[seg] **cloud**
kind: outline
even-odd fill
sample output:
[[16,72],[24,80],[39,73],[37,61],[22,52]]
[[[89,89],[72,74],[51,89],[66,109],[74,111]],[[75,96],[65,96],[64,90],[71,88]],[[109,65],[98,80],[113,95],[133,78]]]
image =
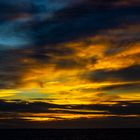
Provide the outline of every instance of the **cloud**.
[[[53,44],[71,41],[71,40],[75,40],[89,36],[93,36],[93,35],[97,34],[104,29],[107,29],[119,27],[121,25],[125,22],[127,22],[127,24],[131,23],[132,24],[138,21],[138,18],[139,12],[136,12],[138,8],[134,7],[126,7],[125,11],[124,8],[112,9],[111,7],[105,8],[106,7],[101,7],[101,8],[95,5],[90,5],[92,4],[86,2],[83,4],[79,4],[62,9],[61,10],[56,12],[54,16],[51,19],[38,24],[35,24],[32,29],[34,29],[33,31],[33,35],[35,38],[35,43],[39,43],[39,45],[48,44]],[[109,20],[112,19],[114,20]]]
[[124,68],[117,70],[112,70],[104,69],[92,71],[88,73],[86,77],[87,77],[88,80],[93,81],[99,81],[97,82],[106,81],[139,81],[140,79],[139,70],[140,72],[140,66],[138,65],[132,65],[134,66],[130,66],[126,68]]
[[[71,105],[67,104],[63,105],[59,105],[45,102],[38,102],[40,101],[31,102],[20,100],[15,100],[7,101],[1,100],[0,103],[0,111],[3,112],[8,112],[15,113],[13,112],[22,113],[22,112],[29,113],[57,113],[60,111],[62,112],[60,113],[80,114],[78,113],[83,114],[101,114],[122,115],[120,114],[129,115],[140,115],[139,106],[140,106],[139,102],[134,101],[114,101],[114,104],[107,104],[109,103],[109,102],[102,104],[94,104],[80,105],[82,104],[76,105]],[[101,94],[97,96],[104,97],[104,94]],[[99,112],[102,111],[104,112]],[[113,103],[113,101],[111,102]]]
[[41,112],[39,113],[44,112],[49,112],[48,109],[48,108],[52,107],[56,107],[57,109],[58,105],[55,105],[47,103],[40,102],[32,103],[20,100],[18,101],[14,101],[10,103],[11,102],[7,103],[9,102],[5,102],[1,100],[0,105],[1,103],[0,109],[1,111],[10,112],[8,111],[13,112],[32,112],[30,113],[37,112]]
[[117,85],[112,85],[99,88],[99,90],[111,91],[112,90],[130,90],[139,89],[140,85],[140,83],[130,83],[126,84],[117,84],[119,85],[115,84]]
[[[110,128],[131,127],[133,126],[138,127],[139,125],[139,120],[140,110],[139,112],[140,103],[138,102],[114,102],[115,104],[101,104],[79,105],[59,105],[51,104],[43,102],[28,102],[20,100],[12,101],[1,100],[0,103],[0,128],[104,128]],[[102,125],[100,124],[103,123]]]
[[[52,65],[59,68],[59,70],[64,68],[71,69],[72,67],[77,68],[85,68],[93,60],[93,66],[97,61],[96,56],[92,56],[89,59],[83,58],[78,58],[76,50],[76,48],[71,47],[67,47],[68,42],[76,42],[76,40],[79,44],[83,41],[84,47],[80,49],[86,50],[89,45],[94,45],[98,42],[102,42],[103,45],[106,45],[101,40],[103,39],[114,43],[110,44],[123,44],[122,42],[130,43],[133,42],[135,43],[139,38],[138,32],[135,28],[138,21],[139,12],[137,7],[133,6],[126,6],[125,9],[120,7],[115,8],[103,6],[99,7],[99,5],[106,5],[104,1],[79,1],[67,1],[59,3],[58,1],[32,1],[22,0],[22,5],[20,1],[13,2],[11,1],[8,3],[4,1],[1,1],[1,13],[3,13],[1,16],[2,23],[0,24],[0,28],[2,32],[0,33],[1,39],[0,41],[1,45],[1,55],[0,53],[1,61],[1,84],[0,82],[2,88],[11,88],[15,86],[20,84],[25,71],[30,71],[31,67],[37,67],[37,65]],[[108,47],[105,52],[105,54],[111,54],[119,52],[127,47],[119,45],[119,49],[116,47]],[[85,41],[85,37],[89,38],[93,38],[99,35],[102,37],[98,40],[94,40],[90,43]],[[44,18],[44,13],[46,14],[54,13],[50,18]],[[133,24],[132,29],[128,29],[126,26]],[[109,0],[107,6],[116,2],[111,1],[110,3]],[[19,20],[20,18],[25,19],[29,18],[31,20]],[[10,66],[11,74],[7,70]],[[70,56],[76,58],[65,58]],[[39,8],[43,6],[46,8]],[[91,58],[95,58],[94,60],[90,59]],[[127,20],[127,25],[125,23]],[[124,23],[123,27],[119,27],[123,25]],[[87,61],[87,64],[84,62]],[[40,9],[44,9],[43,11]],[[36,18],[39,16],[40,18]],[[112,38],[109,36],[113,36]],[[95,52],[97,55],[99,54]],[[124,27],[127,29],[122,28]]]
[[[14,117],[21,119],[25,119],[24,117],[34,118],[33,114],[43,117],[38,113],[47,113],[44,115],[50,115],[49,118],[68,119],[69,114],[71,118],[82,117],[88,118],[97,113],[97,116],[105,114],[106,115],[113,115],[117,116],[122,115],[139,115],[139,102],[138,104],[130,102],[128,103],[120,102],[113,106],[111,101],[119,100],[117,101],[129,100],[135,101],[139,99],[139,85],[138,83],[140,79],[139,73],[140,69],[139,60],[140,55],[139,42],[139,14],[140,16],[138,1],[111,1],[101,0],[97,1],[85,0],[80,0],[76,1],[70,0],[63,1],[59,0],[36,0],[32,1],[24,0],[9,1],[9,2],[3,1],[0,2],[0,68],[0,97],[9,99],[6,101],[0,101],[0,109],[4,117],[16,114]],[[13,102],[7,102],[11,99],[19,99],[20,97],[21,100]],[[24,103],[22,99],[28,99]],[[31,96],[36,99],[31,100]],[[35,102],[38,98],[40,102]],[[104,105],[105,101],[109,104]],[[130,95],[130,90],[133,94]],[[9,112],[11,112],[7,115],[4,115]]]

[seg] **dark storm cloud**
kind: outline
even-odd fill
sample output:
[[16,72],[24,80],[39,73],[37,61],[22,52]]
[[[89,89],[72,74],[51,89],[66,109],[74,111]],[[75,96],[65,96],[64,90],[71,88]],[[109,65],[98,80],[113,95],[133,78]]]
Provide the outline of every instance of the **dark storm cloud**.
[[[140,105],[140,103],[135,101],[136,102],[131,101],[129,102],[123,101],[119,101],[115,104],[112,104],[110,107],[110,104],[99,104],[81,105],[59,105],[43,102],[31,102],[19,100],[9,102],[2,100],[0,102],[0,111],[1,113],[11,112],[24,113],[22,112],[35,113],[59,113],[57,112],[65,113],[69,113],[86,114],[101,114],[104,112],[98,112],[99,111],[105,111],[104,114],[122,115],[140,115],[140,109],[139,111]],[[83,111],[85,110],[89,110],[89,112],[88,111],[86,112]],[[90,111],[94,110],[93,111],[95,112],[90,112]],[[54,109],[57,108],[57,110]],[[52,110],[53,109],[55,110]],[[64,109],[66,110],[63,110]],[[78,110],[80,111],[77,111]],[[97,109],[97,112],[96,111]]]
[[[54,62],[53,59],[56,56],[63,56],[71,55],[74,53],[74,49],[59,45],[56,43],[64,43],[70,41],[81,39],[82,39],[87,36],[98,35],[96,34],[106,35],[106,30],[108,29],[112,29],[126,23],[132,25],[130,24],[138,22],[139,10],[138,6],[121,7],[113,8],[109,6],[110,2],[107,4],[103,2],[105,1],[100,1],[99,3],[96,1],[88,3],[87,1],[83,1],[83,2],[73,5],[68,6],[70,7],[63,8],[59,10],[54,12],[53,16],[49,19],[39,22],[35,19],[34,23],[31,28],[32,36],[35,45],[31,48],[33,51],[31,55],[32,58],[40,62],[42,62],[46,64],[49,63],[56,63],[56,67],[61,68],[71,68],[76,66],[77,67],[81,66],[81,63],[74,60],[58,60]],[[129,34],[127,33],[122,33],[120,38],[120,34],[115,35],[115,39],[117,40],[112,40],[114,45],[115,43],[118,47],[114,49],[111,49],[114,47],[110,47],[106,50],[105,54],[112,54],[118,52],[119,52],[125,49],[124,44],[126,45],[135,42],[136,38],[140,38],[137,36],[139,36],[137,32],[133,34],[130,30],[130,38],[124,38]],[[108,33],[107,35],[108,39],[113,35],[114,37],[114,33]],[[119,44],[123,45],[120,48]],[[111,3],[115,3],[112,0]],[[83,61],[85,60],[80,60]]]
[[1,51],[0,54],[0,87],[1,89],[6,88],[8,88],[15,87],[17,83],[15,82],[19,81],[20,77],[22,73],[22,71],[24,67],[20,62],[19,59],[22,59],[17,55],[18,54],[14,55],[10,52]]
[[50,63],[52,62],[53,64],[53,59],[55,59],[55,57],[60,56],[66,56],[73,55],[75,52],[75,50],[71,48],[68,48],[64,46],[58,46],[50,45],[45,47],[41,46],[40,48],[38,47],[39,48],[35,47],[37,48],[32,48],[31,47],[32,53],[29,54],[29,57],[37,61],[45,63],[45,64]]
[[33,29],[33,35],[36,39],[36,43],[39,43],[40,45],[47,44],[57,43],[70,41],[85,37],[85,36],[89,36],[94,35],[105,29],[109,29],[111,28],[118,27],[123,24],[125,23],[129,24],[130,23],[136,23],[139,21],[138,18],[140,13],[139,12],[139,7],[137,6],[133,7],[127,7],[123,8],[119,7],[118,8],[114,8],[107,6],[99,7],[93,4],[89,4],[85,2],[86,3],[75,5],[77,6],[72,6],[68,8],[63,9],[55,13],[55,15],[49,20],[43,22],[39,24],[34,25]]
[[98,89],[101,90],[108,90],[106,91],[111,90],[129,90],[140,89],[140,82],[139,84],[135,83],[131,83],[129,84],[115,85],[106,86]]
[[96,105],[90,108],[95,109],[96,108],[98,110],[108,110],[108,112],[112,114],[115,114],[122,115],[120,114],[125,115],[140,114],[140,113],[139,109],[138,109],[140,105],[138,101],[138,103],[126,102],[121,102],[115,105],[110,106],[108,105]]
[[85,74],[85,78],[86,78],[91,81],[95,81],[99,82],[104,81],[140,81],[140,65],[133,65],[126,68],[124,68],[117,70],[112,70],[104,69],[92,71],[87,74]]
[[21,82],[21,77],[24,72],[28,69],[28,70],[32,68],[33,67],[35,66],[33,64],[29,62],[30,63],[24,63],[24,59],[26,59],[30,58],[31,53],[30,50],[26,49],[18,50],[12,49],[14,50],[6,50],[0,51],[0,89],[6,89],[17,88],[15,87],[20,86]]
[[[24,63],[25,58],[26,60],[28,59],[37,60],[38,62],[49,63],[52,58],[52,56],[57,55],[65,55],[70,54],[73,52],[69,49],[65,49],[64,47],[63,51],[60,49],[55,49],[52,47],[46,48],[45,50],[41,47],[43,46],[37,46],[35,49],[33,46],[34,39],[35,39],[33,34],[32,33],[32,24],[37,22],[40,27],[40,19],[43,13],[47,14],[49,14],[62,8],[67,4],[60,3],[60,2],[44,0],[40,1],[37,0],[33,1],[23,0],[19,0],[11,1],[13,0],[6,1],[2,0],[1,2],[0,0],[0,87],[1,89],[14,88],[18,85],[20,85],[20,79],[24,71],[29,70],[32,66],[33,68],[33,64],[29,63],[30,64]],[[64,3],[71,2],[69,1],[65,1]],[[45,9],[41,9],[43,5]]]
[[[53,60],[57,56],[62,56],[73,55],[75,52],[73,48],[69,48],[56,43],[62,43],[75,40],[82,39],[87,36],[96,35],[100,33],[106,34],[102,31],[105,30],[110,29],[118,27],[123,24],[132,24],[139,23],[139,17],[138,19],[140,13],[139,9],[139,5],[134,5],[134,3],[131,5],[122,7],[118,6],[114,8],[113,6],[116,2],[112,1],[108,1],[102,0],[98,1],[84,0],[79,0],[76,2],[68,0],[64,2],[60,0],[62,2],[55,1],[43,0],[27,1],[29,0],[3,1],[0,2],[0,19],[1,19],[0,26],[1,30],[0,37],[1,38],[0,43],[0,77],[1,75],[0,84],[0,88],[11,88],[15,87],[20,84],[20,77],[22,76],[23,72],[33,67],[32,63],[27,64],[22,61],[25,59],[31,59],[36,61],[39,63],[47,64],[54,63],[56,64],[56,68],[66,68],[79,67],[84,65],[83,63],[72,60]],[[135,33],[131,39],[135,43],[135,37],[139,35]],[[116,51],[109,49],[106,53],[111,53]],[[19,22],[15,22],[16,18],[19,19],[23,19]],[[49,18],[44,16],[44,14],[51,15]],[[126,43],[131,38],[129,38],[125,41]],[[7,39],[3,42],[3,37]],[[24,44],[20,44],[24,42],[24,41],[28,41]],[[28,14],[25,17],[24,14]],[[4,21],[4,25],[1,25]],[[127,34],[123,35],[127,37]],[[5,33],[5,28],[7,30]],[[15,37],[14,39],[11,37]],[[110,36],[110,34],[107,35]]]
[[[81,128],[84,127],[79,124],[86,122],[84,128],[94,127],[98,128],[96,127],[98,126],[103,127],[103,125],[99,126],[100,122],[104,122],[105,128],[109,127],[127,127],[125,126],[131,127],[135,124],[136,127],[139,119],[140,118],[136,116],[140,114],[140,109],[139,111],[140,106],[140,102],[138,101],[129,101],[131,102],[122,101],[114,102],[116,103],[111,105],[109,104],[100,104],[80,105],[58,105],[49,103],[41,102],[30,102],[19,100],[12,101],[10,102],[5,100],[1,100],[0,103],[0,127],[8,128],[10,127],[14,128],[15,127],[24,127],[28,128],[32,127],[37,128],[44,127],[42,128],[49,127],[56,127],[60,128],[62,127],[57,124],[61,124],[64,123],[64,128],[71,127],[77,128]],[[91,119],[86,118],[86,116],[78,119],[65,120],[65,119],[61,121],[56,120],[61,118],[58,117],[60,116],[51,116],[51,118],[57,119],[52,122],[44,121],[40,123],[35,120],[31,121],[29,120],[31,119],[25,119],[32,116],[31,114],[34,114],[34,118],[36,118],[35,113],[36,115],[39,113],[55,113],[84,114],[82,115],[90,114],[94,114],[98,115],[102,114],[107,115],[112,115],[101,118],[97,118]],[[93,122],[97,125],[97,126],[96,126],[92,124]],[[117,120],[117,124],[114,126],[114,125]],[[84,110],[88,110],[85,113]],[[123,122],[123,125],[120,124]],[[70,124],[73,123],[73,125]],[[93,111],[95,112],[90,112]]]
[[114,114],[121,115],[136,115],[140,114],[140,112],[138,108],[139,108],[140,104],[139,102],[129,102],[122,101],[118,102],[119,103],[113,105],[105,104],[99,104],[87,105],[75,106],[75,108],[80,109],[88,109],[93,110],[108,111],[104,114],[112,114],[116,115]]
[[0,103],[0,111],[3,112],[32,112],[30,113],[39,112],[37,113],[41,112],[39,113],[43,112],[46,113],[44,112],[48,113],[46,112],[52,112],[47,109],[51,108],[55,108],[60,107],[61,109],[61,105],[59,106],[60,105],[51,104],[43,102],[32,102],[32,103],[20,100],[13,101],[11,102],[7,102],[3,100],[1,100]]
[[[86,108],[86,107],[90,109],[90,110],[93,108],[89,108],[88,106],[83,106],[85,107],[78,105],[80,106],[71,106],[70,108],[70,105],[60,105],[48,103],[42,101],[38,102],[40,101],[31,102],[19,100],[11,100],[11,102],[3,101],[5,100],[0,100],[0,111],[1,115],[0,116],[2,117],[6,115],[6,113],[10,112],[11,114],[14,113],[69,113],[78,114],[79,112],[75,110],[72,109],[82,109]],[[89,112],[85,112],[81,110],[80,113],[81,114],[89,114]],[[100,114],[100,112],[95,112],[97,111],[93,112],[94,115],[96,113]],[[57,110],[54,109],[58,108],[57,109]],[[52,110],[53,109],[55,110]],[[63,110],[64,109],[66,110]],[[54,117],[55,119],[55,116]]]
[[70,69],[83,67],[85,65],[84,62],[79,62],[78,60],[70,59],[60,59],[62,60],[58,60],[56,63],[56,68],[59,69]]
[[[112,90],[114,91],[118,91],[119,93],[120,90],[124,92],[125,91],[130,91],[139,90],[140,88],[140,83],[130,83],[126,84],[119,84],[113,85],[105,86],[98,88],[80,88],[79,90],[84,92],[87,93],[88,92],[89,93],[90,92],[91,93],[99,91],[112,91]],[[115,98],[117,98],[116,96]]]
[[129,25],[131,26],[127,28],[123,28],[119,30],[119,28],[117,31],[117,29],[113,31],[107,32],[102,32],[103,36],[105,36],[105,38],[111,42],[110,48],[109,46],[107,50],[106,48],[105,55],[109,56],[110,55],[120,54],[119,53],[124,51],[128,49],[131,46],[137,43],[139,43],[140,37],[140,30],[139,26],[135,25]]
[[[72,57],[74,58],[61,58],[54,61],[55,67],[57,69],[77,69],[86,67],[87,64],[92,64],[92,65],[96,64],[96,63],[98,59],[95,57],[83,58],[75,57],[77,58]],[[70,54],[73,55],[76,53],[74,52],[72,53]]]

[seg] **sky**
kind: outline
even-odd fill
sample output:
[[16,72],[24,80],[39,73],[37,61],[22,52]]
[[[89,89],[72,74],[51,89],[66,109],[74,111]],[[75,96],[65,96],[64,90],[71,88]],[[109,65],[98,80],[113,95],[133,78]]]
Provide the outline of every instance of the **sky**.
[[139,0],[51,0],[1,0],[0,3],[0,128],[116,128],[140,127],[140,37],[140,4]]

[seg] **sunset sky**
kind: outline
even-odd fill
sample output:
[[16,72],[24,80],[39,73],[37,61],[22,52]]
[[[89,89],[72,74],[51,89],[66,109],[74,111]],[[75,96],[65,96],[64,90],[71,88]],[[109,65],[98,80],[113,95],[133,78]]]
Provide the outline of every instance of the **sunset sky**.
[[32,127],[37,128],[97,128],[120,127],[140,127],[140,4],[139,0],[50,0],[1,0],[0,3],[0,128],[10,128],[23,127],[28,128]]

